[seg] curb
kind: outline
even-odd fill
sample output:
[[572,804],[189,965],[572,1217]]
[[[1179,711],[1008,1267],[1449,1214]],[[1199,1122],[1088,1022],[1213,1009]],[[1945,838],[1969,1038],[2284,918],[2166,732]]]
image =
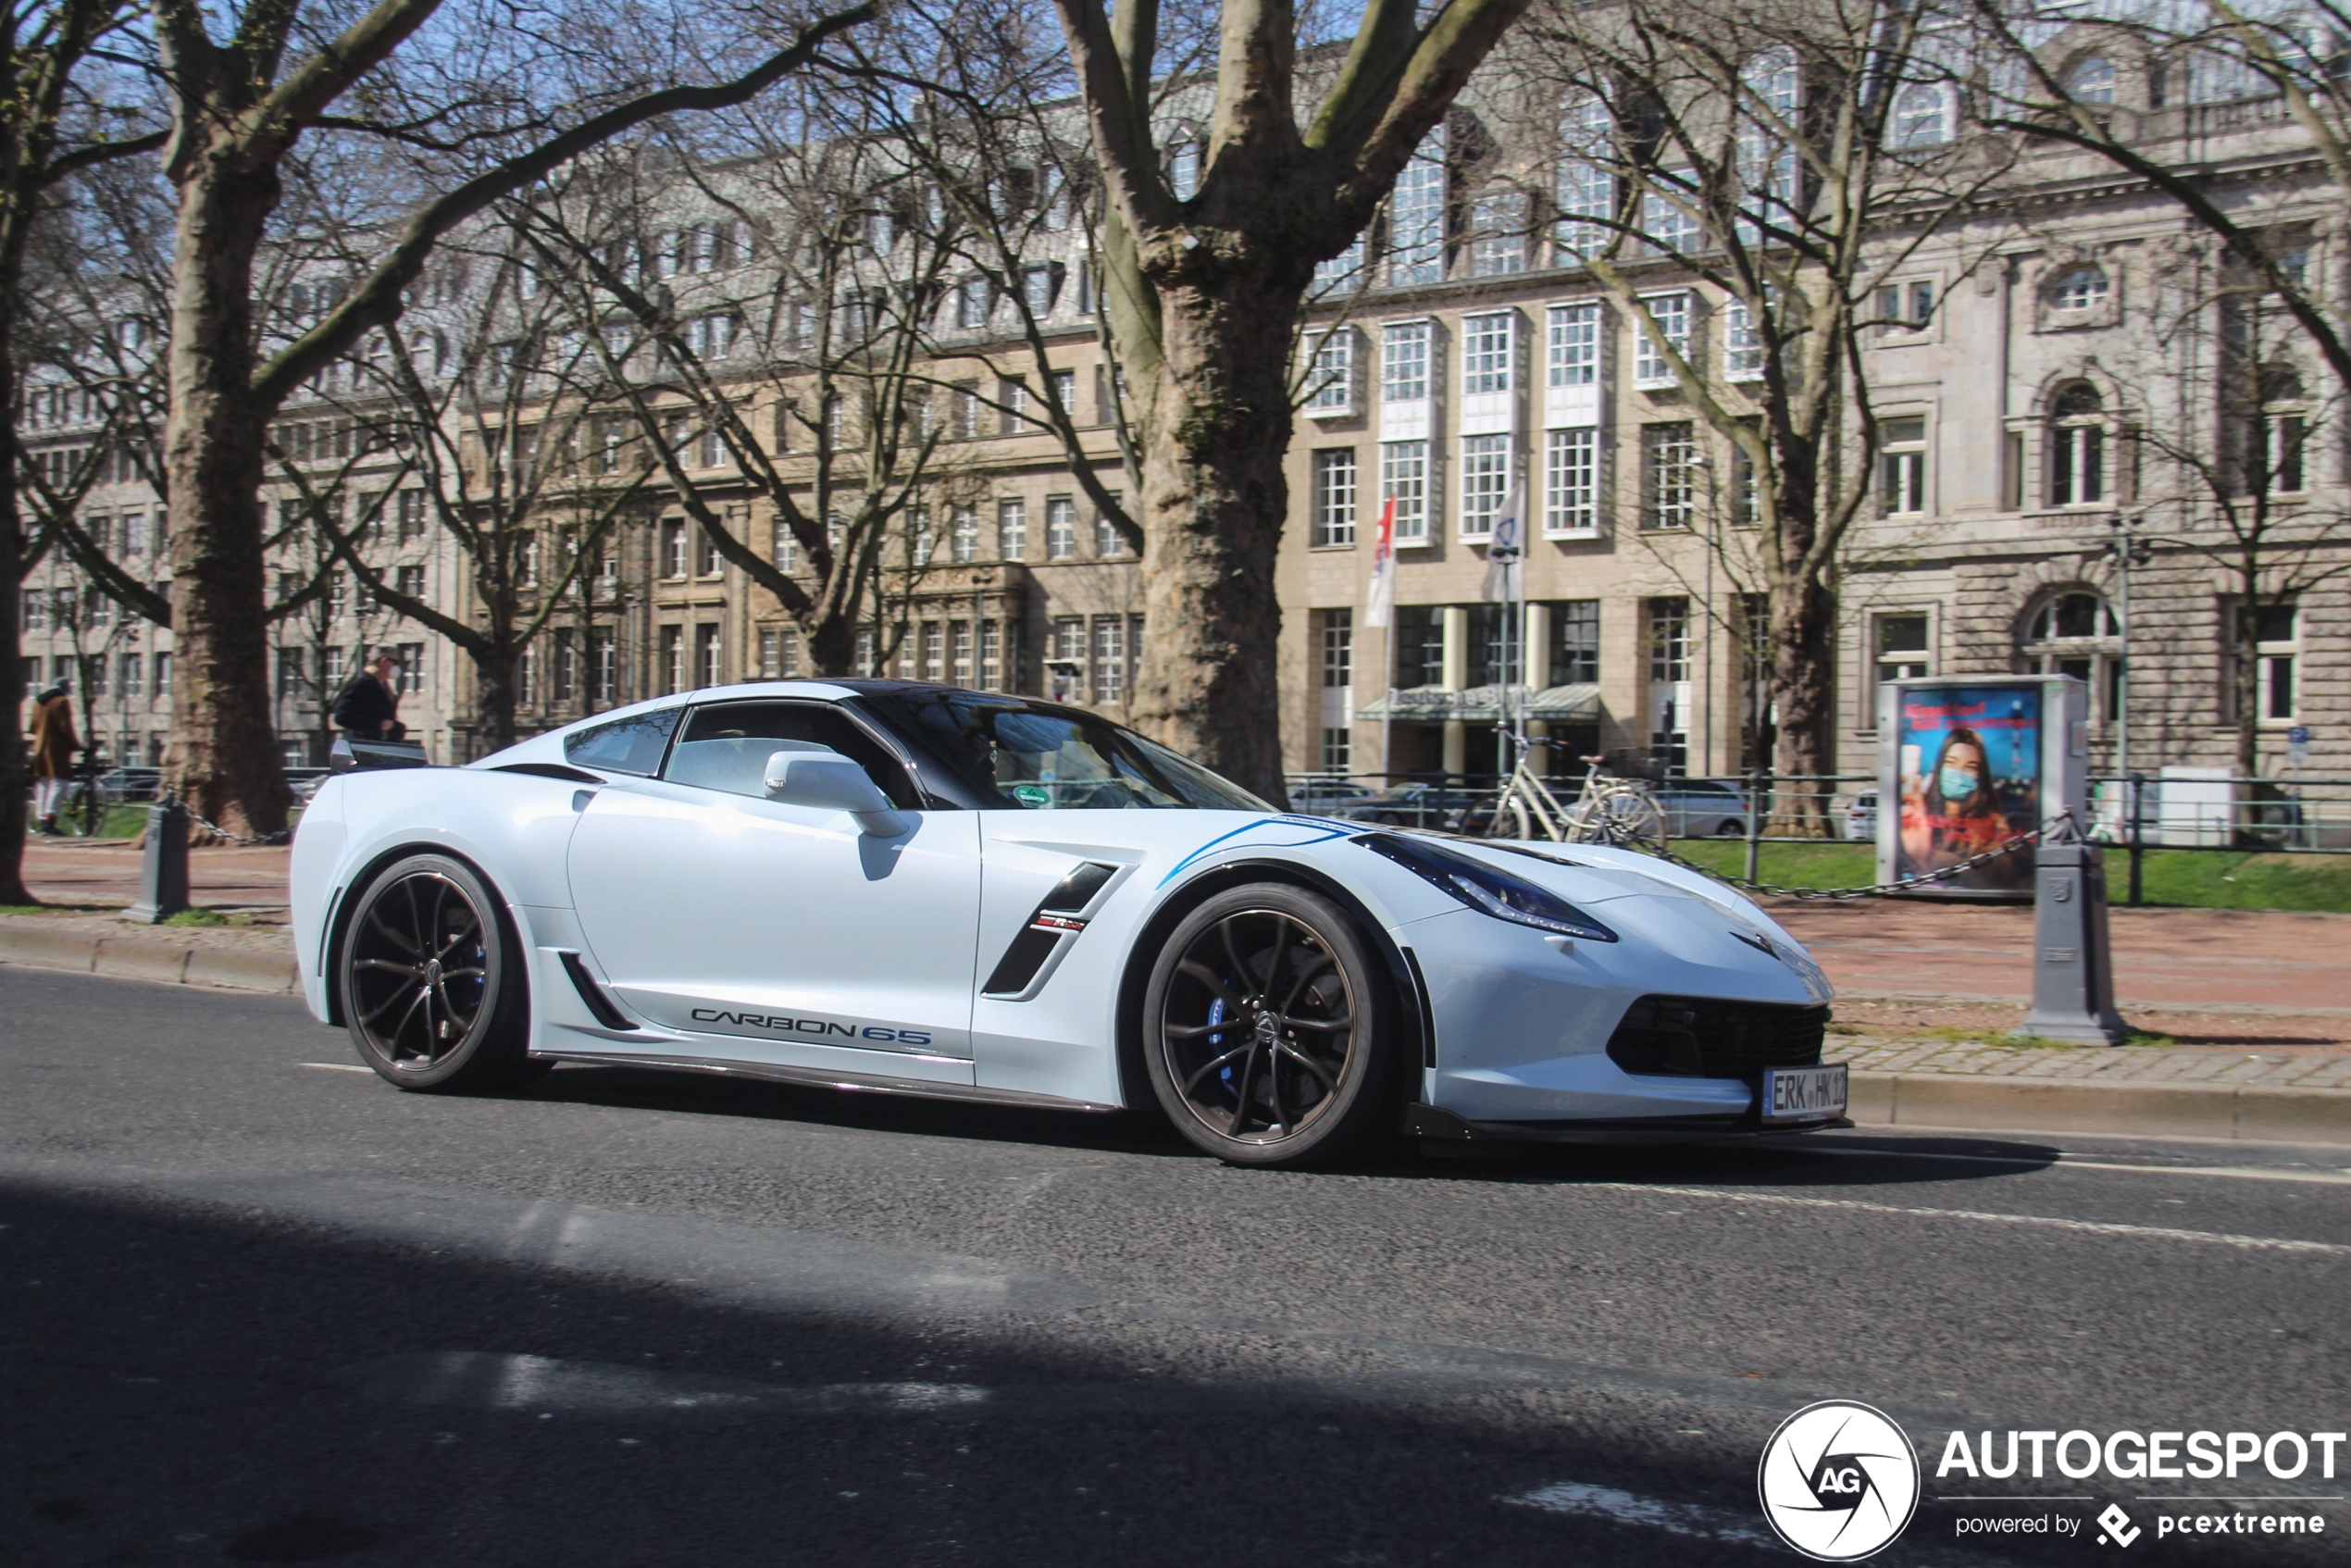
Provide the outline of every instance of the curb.
[[2208,1139],[2351,1146],[2351,1090],[2174,1083],[2106,1083],[1919,1073],[1852,1073],[1848,1114],[1861,1125],[1997,1131],[2028,1128],[2051,1132]]
[[301,978],[292,957],[236,950],[182,946],[132,938],[98,937],[78,932],[53,932],[0,927],[0,964],[10,964],[169,984],[182,984],[280,994],[299,993]]

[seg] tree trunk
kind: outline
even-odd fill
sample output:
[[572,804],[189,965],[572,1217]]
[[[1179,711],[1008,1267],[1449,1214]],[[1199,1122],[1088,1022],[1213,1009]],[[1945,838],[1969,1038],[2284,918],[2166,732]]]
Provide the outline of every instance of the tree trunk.
[[1780,776],[1817,776],[1791,790],[1783,786],[1773,831],[1797,837],[1828,837],[1826,803],[1829,787],[1816,778],[1835,772],[1834,728],[1835,679],[1835,599],[1827,589],[1808,576],[1796,576],[1773,594],[1772,694],[1777,710],[1774,771]]
[[516,673],[520,649],[503,641],[470,650],[476,670],[476,737],[483,755],[515,744],[516,737],[516,706],[517,694]]
[[168,366],[169,406],[165,458],[170,479],[168,533],[175,638],[171,763],[172,785],[197,813],[231,832],[260,835],[282,830],[292,799],[277,751],[269,701],[261,502],[267,421],[253,397],[251,287],[256,244],[281,192],[277,169],[265,157],[216,144],[191,156],[180,177]]
[[1163,360],[1144,450],[1142,515],[1149,543],[1141,567],[1149,647],[1134,708],[1138,726],[1159,740],[1277,805],[1285,805],[1276,671],[1280,618],[1275,571],[1287,502],[1284,459],[1292,434],[1287,353],[1306,282],[1303,268],[1267,257],[1255,266],[1225,259],[1205,277],[1156,280],[1161,303]]
[[[0,740],[0,903],[29,904],[35,902],[22,881],[22,857],[28,826],[29,762],[25,739],[20,615],[23,541],[17,492],[18,439],[13,420],[6,420],[0,431],[0,692],[5,692],[8,716]],[[0,311],[0,411],[19,407],[16,346],[13,342],[14,312]],[[17,299],[19,278],[0,276],[0,299]]]

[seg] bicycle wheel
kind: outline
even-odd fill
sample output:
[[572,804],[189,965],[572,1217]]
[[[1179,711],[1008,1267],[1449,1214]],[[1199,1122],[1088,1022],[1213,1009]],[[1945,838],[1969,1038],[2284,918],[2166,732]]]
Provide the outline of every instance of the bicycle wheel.
[[1498,803],[1492,816],[1487,825],[1486,836],[1496,839],[1524,840],[1535,836],[1533,817],[1526,802],[1513,791]]
[[1602,841],[1619,845],[1662,844],[1667,834],[1663,815],[1655,800],[1646,790],[1623,790],[1602,796],[1597,803],[1596,823]]

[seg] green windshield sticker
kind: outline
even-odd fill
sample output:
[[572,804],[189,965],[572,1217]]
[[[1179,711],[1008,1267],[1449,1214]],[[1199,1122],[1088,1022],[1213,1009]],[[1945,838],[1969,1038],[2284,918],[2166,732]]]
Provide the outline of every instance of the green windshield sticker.
[[1014,784],[1010,790],[1013,796],[1025,806],[1033,809],[1049,809],[1052,803],[1051,792],[1043,786],[1031,783]]

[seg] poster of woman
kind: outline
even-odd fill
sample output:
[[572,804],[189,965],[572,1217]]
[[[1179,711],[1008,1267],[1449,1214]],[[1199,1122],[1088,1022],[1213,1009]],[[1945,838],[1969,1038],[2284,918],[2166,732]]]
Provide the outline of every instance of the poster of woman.
[[[2034,828],[2040,815],[2043,693],[2039,684],[1989,684],[1900,690],[1897,706],[1899,793],[1896,874],[1905,877],[1951,866]],[[2033,857],[2029,846],[1985,862],[1941,885],[1952,891],[2015,892],[2032,885]]]

